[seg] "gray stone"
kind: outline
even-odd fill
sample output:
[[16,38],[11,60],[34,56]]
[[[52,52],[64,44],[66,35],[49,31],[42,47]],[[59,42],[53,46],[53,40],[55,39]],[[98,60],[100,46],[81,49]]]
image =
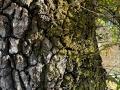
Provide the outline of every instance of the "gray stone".
[[53,48],[52,51],[53,54],[55,54],[60,50],[57,48]]
[[0,62],[0,68],[2,69],[6,67],[8,67],[8,61],[9,63],[8,59],[10,58],[9,55],[8,55],[1,57]]
[[[11,15],[14,11],[16,7],[17,7],[19,6],[14,3],[12,3],[11,6],[4,10],[3,12],[8,14]],[[7,1],[8,0],[6,0],[6,1]]]
[[46,38],[45,38],[42,44],[42,51],[41,49],[42,52],[46,63],[49,63],[49,61],[52,55],[52,52],[50,50],[52,49],[52,45],[50,41]]
[[60,74],[63,75],[65,71],[66,67],[67,58],[66,57],[62,57],[64,58],[57,63],[57,68],[59,68]]
[[[25,41],[23,44],[23,54],[27,55],[28,56],[29,56],[31,48],[30,44],[29,46],[28,43]],[[29,41],[30,41],[30,40],[29,39]]]
[[4,77],[8,76],[11,72],[11,68],[9,67],[5,68],[0,69],[0,76]]
[[19,39],[10,38],[9,41],[10,39],[10,47],[9,52],[10,54],[14,54],[18,52],[18,47]]
[[28,21],[28,13],[26,9],[19,7],[15,9],[17,10],[16,11],[13,21],[13,33],[16,37],[21,38],[21,37],[23,34],[26,29],[27,31]]
[[37,58],[33,52],[30,56],[30,58],[28,60],[30,65],[34,65],[37,64]]
[[15,64],[16,62],[16,69],[20,71],[23,70],[24,70],[24,69],[27,65],[25,61],[25,60],[22,55],[17,54],[16,57]]
[[0,15],[0,36],[5,37],[5,33],[7,33],[5,31],[4,20],[7,18],[4,16]]
[[45,38],[43,42],[43,47],[47,48],[49,51],[52,47],[52,45],[49,39]]
[[20,0],[23,4],[27,4],[29,7],[30,3],[34,0]]
[[47,55],[46,62],[47,63],[49,63],[52,58],[53,53],[51,52]]
[[19,77],[18,71],[13,70],[15,71],[13,71],[13,76],[15,84],[15,86],[17,90],[22,90],[22,89]]
[[0,50],[0,62],[2,57],[2,52]]
[[[33,66],[28,69],[29,74],[31,78],[30,85],[31,87],[32,85],[32,88],[37,88],[35,87],[39,86],[40,82],[40,76],[42,71],[43,65],[40,63],[39,63],[35,66]],[[33,89],[33,90],[34,90],[35,89]]]
[[4,50],[6,45],[6,43],[2,40],[4,39],[0,39],[0,50]]
[[28,90],[32,90],[30,88],[28,77],[25,73],[26,72],[21,71],[20,74],[21,77],[26,89]]
[[2,89],[3,90],[15,90],[11,87],[13,83],[12,81],[11,76],[12,75],[8,75],[8,76],[0,78],[0,85]]

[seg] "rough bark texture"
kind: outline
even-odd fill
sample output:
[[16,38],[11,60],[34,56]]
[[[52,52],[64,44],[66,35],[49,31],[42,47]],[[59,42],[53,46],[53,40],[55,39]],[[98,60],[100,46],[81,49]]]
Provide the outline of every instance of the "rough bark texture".
[[0,0],[0,90],[105,90],[105,77],[106,73],[101,64],[101,57],[100,57],[95,36],[95,18],[94,14],[85,9],[81,8],[81,6],[94,11],[95,9],[95,0],[80,0],[82,1],[76,0],[77,1],[69,0],[65,0],[67,1],[61,0]]

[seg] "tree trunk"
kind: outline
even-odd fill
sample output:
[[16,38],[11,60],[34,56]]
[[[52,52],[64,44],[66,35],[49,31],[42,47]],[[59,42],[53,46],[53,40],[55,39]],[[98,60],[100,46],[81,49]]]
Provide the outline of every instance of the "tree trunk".
[[64,1],[62,0],[1,0],[0,3],[0,62],[0,90],[105,90],[106,86],[105,82],[106,78],[106,72],[103,68],[101,64],[101,57],[100,57],[95,34],[95,14],[91,11],[95,11],[96,4],[95,3],[96,0],[87,0],[83,1],[75,0],[77,1],[71,0]]

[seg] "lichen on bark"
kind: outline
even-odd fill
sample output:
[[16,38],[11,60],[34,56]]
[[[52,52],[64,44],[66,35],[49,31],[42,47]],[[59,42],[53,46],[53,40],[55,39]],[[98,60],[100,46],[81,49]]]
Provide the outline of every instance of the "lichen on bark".
[[0,33],[1,37],[0,57],[1,57],[0,62],[0,89],[5,90],[105,90],[105,85],[106,87],[105,81],[106,73],[101,64],[101,59],[97,45],[95,34],[95,16],[94,14],[83,9],[81,7],[85,7],[91,10],[95,10],[95,6],[91,0],[81,1],[77,0],[73,1],[55,0],[25,0],[24,2],[21,0],[2,0],[0,3],[0,21],[1,19],[0,27],[2,30]]

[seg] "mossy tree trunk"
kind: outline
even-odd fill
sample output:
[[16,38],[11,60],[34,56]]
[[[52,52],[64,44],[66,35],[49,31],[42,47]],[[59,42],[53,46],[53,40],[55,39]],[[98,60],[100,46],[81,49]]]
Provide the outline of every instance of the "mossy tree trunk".
[[106,73],[101,64],[101,59],[97,45],[96,37],[95,32],[95,17],[94,13],[96,5],[96,0],[80,0],[82,1],[76,0],[66,0],[68,1],[60,0],[1,0],[0,3],[0,90],[105,90],[106,86],[105,82],[106,78]]

